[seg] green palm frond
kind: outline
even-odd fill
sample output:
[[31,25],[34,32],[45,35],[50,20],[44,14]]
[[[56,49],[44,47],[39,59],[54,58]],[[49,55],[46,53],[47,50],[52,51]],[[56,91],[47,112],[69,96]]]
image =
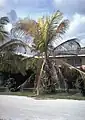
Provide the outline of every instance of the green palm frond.
[[9,37],[9,33],[3,29],[4,30],[0,30],[0,32],[3,37],[3,39],[8,38]]
[[62,19],[63,19],[63,14],[59,11],[58,11],[54,13],[50,19],[49,26],[49,30],[54,30],[54,28],[58,28],[57,27]]
[[4,52],[0,53],[0,71],[14,73],[20,73],[24,75],[26,74],[26,70],[28,70],[30,68],[34,70],[36,70],[37,64],[36,65],[37,59],[31,58],[24,59],[24,57],[20,55],[18,55],[10,51],[11,52],[6,51],[8,52]]
[[67,20],[63,20],[63,14],[59,11],[57,11],[52,17],[50,20],[50,22],[48,28],[48,37],[46,45],[47,43],[47,47],[49,43],[54,40],[55,37],[59,38],[60,37],[65,33],[69,25],[69,21]]
[[5,25],[10,22],[8,17],[1,17],[0,21],[0,25],[1,24]]
[[1,17],[0,20],[0,40],[2,41],[9,37],[9,35],[7,31],[5,30],[4,26],[8,24],[6,23],[9,23],[9,21],[8,17]]
[[[26,72],[26,64],[22,64],[24,63],[21,61],[22,56],[18,56],[18,55],[10,51],[11,52],[6,51],[8,52],[0,53],[0,71],[8,72],[17,73],[22,73],[24,75],[26,74],[25,70]],[[3,55],[2,56],[2,54],[3,54]]]

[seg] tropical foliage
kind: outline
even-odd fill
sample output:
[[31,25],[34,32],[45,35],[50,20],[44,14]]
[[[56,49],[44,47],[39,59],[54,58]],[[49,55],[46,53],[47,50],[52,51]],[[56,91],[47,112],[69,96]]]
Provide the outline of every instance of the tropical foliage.
[[[44,58],[43,63],[40,62],[40,67],[38,69],[37,86],[37,94],[39,94],[39,90],[40,80],[42,75],[43,69],[45,62],[47,63],[49,67],[49,71],[52,70],[50,71],[54,70],[54,68],[50,61],[48,57],[49,57],[48,53],[49,49],[49,45],[53,43],[52,42],[56,39],[56,40],[60,38],[65,33],[67,28],[68,28],[69,22],[68,20],[63,20],[63,14],[59,11],[55,12],[52,16],[47,16],[39,19],[38,22],[37,22],[33,20],[28,19],[19,21],[17,24],[18,27],[17,28],[25,30],[32,38],[33,36],[34,44],[33,46],[35,51],[36,51],[36,50],[40,52],[41,55],[44,55],[45,60]],[[52,71],[51,73],[48,73],[52,75],[53,75]]]
[[[57,55],[61,53],[62,55],[62,51],[63,49],[66,54],[73,54],[75,49],[75,54],[79,54],[78,53],[81,48],[80,44],[74,39],[69,40],[59,45],[56,44],[56,45],[55,49],[53,45],[56,41],[57,44],[57,41],[62,40],[63,36],[69,26],[69,21],[67,20],[63,20],[63,15],[60,11],[56,11],[52,16],[48,16],[41,18],[38,19],[38,21],[33,20],[29,19],[24,19],[19,21],[15,24],[11,30],[10,35],[4,30],[4,25],[7,24],[8,20],[6,17],[1,18],[0,23],[1,28],[0,29],[0,36],[1,40],[5,40],[5,38],[9,40],[9,41],[4,44],[0,46],[0,64],[1,66],[0,71],[4,71],[8,70],[8,72],[14,72],[18,73],[19,72],[25,75],[28,68],[31,68],[35,70],[36,71],[37,95],[39,95],[39,93],[40,85],[45,86],[46,89],[50,88],[51,91],[55,91],[57,85],[57,88],[60,88],[60,78],[62,73],[61,72],[57,65],[54,60],[49,59],[49,56],[52,55]],[[26,53],[28,49],[33,53],[34,50],[37,54],[38,55],[42,57],[42,59],[38,57],[38,59],[32,59],[18,54],[18,51],[19,53],[22,47],[24,49],[24,53]],[[26,42],[26,38],[28,41],[28,38],[31,39],[31,47],[28,42],[27,44]],[[16,49],[20,48],[19,51]],[[42,76],[45,76],[45,79],[43,79],[44,77]]]
[[[8,25],[7,24],[9,21],[7,17],[2,17],[0,20],[0,38],[1,42],[2,40],[6,42],[0,46],[0,66],[1,64],[0,69],[0,71],[11,72],[22,72],[20,73],[25,74],[26,66],[26,65],[27,64],[23,63],[22,58],[23,57],[16,54],[17,50],[18,47],[23,48],[26,53],[28,46],[24,41],[23,43],[23,39],[18,38],[20,37],[15,37],[15,32],[12,33],[11,31],[10,35],[5,29],[4,25]],[[17,35],[21,37],[21,33],[17,33],[19,34]],[[24,37],[26,35],[24,32]],[[23,34],[23,31],[21,31],[22,32]]]
[[[58,81],[60,75],[57,76],[57,73],[62,74],[58,68],[55,69],[55,66],[53,61],[49,59],[49,55],[58,55],[61,51],[61,55],[64,50],[64,54],[73,54],[77,55],[81,48],[80,44],[78,43],[78,39],[73,39],[66,41],[58,46],[57,44],[55,48],[53,48],[53,42],[58,41],[63,37],[62,35],[66,32],[66,28],[67,29],[69,25],[69,21],[67,20],[63,20],[63,14],[59,11],[58,11],[55,13],[50,17],[46,17],[40,18],[37,22],[33,20],[27,19],[22,20],[17,23],[19,27],[20,28],[26,31],[29,35],[33,37],[34,42],[33,47],[34,49],[32,50],[39,51],[40,53],[40,55],[44,55],[44,58],[47,58],[45,59],[43,59],[43,64],[42,61],[38,61],[38,63],[39,67],[37,67],[37,70],[38,68],[36,77],[37,81],[37,92],[39,95],[39,89],[40,83],[41,77],[43,72],[43,68],[46,63],[48,67],[47,68],[48,70],[46,72],[48,79],[49,80],[48,83],[52,88],[55,88],[56,83],[59,84],[60,84],[60,81]],[[44,83],[44,78],[41,82]],[[56,76],[56,78],[54,77],[52,76]],[[49,51],[51,50],[52,52]],[[44,86],[46,86],[45,84]],[[50,54],[51,53],[53,54]],[[61,62],[62,64],[62,61]]]

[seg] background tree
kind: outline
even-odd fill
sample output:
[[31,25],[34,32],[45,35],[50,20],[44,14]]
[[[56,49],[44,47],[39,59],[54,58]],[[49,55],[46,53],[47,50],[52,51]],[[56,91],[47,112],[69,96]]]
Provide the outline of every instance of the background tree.
[[25,36],[27,35],[23,32],[25,31],[20,30],[22,31],[20,33],[16,33],[18,34],[16,38],[15,36],[17,29],[16,31],[10,30],[14,32],[9,33],[6,31],[5,26],[5,24],[6,26],[8,22],[9,24],[9,19],[7,17],[3,17],[1,18],[0,19],[0,38],[1,42],[3,41],[6,43],[2,43],[0,46],[0,62],[1,68],[0,66],[0,71],[6,71],[10,72],[17,71],[22,73],[23,74],[25,73],[25,69],[26,65],[25,67],[26,64],[20,65],[23,63],[22,58],[23,57],[16,54],[17,50],[18,46],[19,47],[23,48],[25,52],[26,52],[26,51],[29,46],[29,45],[26,44],[21,37],[22,33],[24,37]]

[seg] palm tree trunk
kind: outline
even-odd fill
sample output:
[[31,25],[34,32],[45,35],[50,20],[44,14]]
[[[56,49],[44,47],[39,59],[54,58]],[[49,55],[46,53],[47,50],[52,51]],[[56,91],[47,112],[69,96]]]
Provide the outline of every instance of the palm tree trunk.
[[37,97],[40,93],[40,82],[42,75],[43,70],[45,62],[45,59],[43,59],[43,62],[40,69],[37,71],[40,71],[37,79],[38,79],[37,82],[37,89],[36,87],[37,93]]
[[51,84],[56,83],[57,83],[58,88],[60,89],[60,83],[59,79],[58,72],[59,71],[57,65],[56,68],[52,59],[51,61],[48,57],[46,60],[46,61],[49,68],[49,73],[51,77],[50,80],[51,78]]

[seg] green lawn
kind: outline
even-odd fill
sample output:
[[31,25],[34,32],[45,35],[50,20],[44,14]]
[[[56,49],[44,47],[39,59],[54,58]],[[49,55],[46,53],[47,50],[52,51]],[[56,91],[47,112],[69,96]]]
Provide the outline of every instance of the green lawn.
[[62,93],[48,94],[42,94],[38,96],[34,95],[36,94],[32,92],[0,92],[0,95],[12,95],[23,96],[32,97],[36,99],[68,99],[81,100],[85,100],[85,97],[81,96],[81,94],[79,93],[73,94],[69,93],[71,94],[66,93]]

